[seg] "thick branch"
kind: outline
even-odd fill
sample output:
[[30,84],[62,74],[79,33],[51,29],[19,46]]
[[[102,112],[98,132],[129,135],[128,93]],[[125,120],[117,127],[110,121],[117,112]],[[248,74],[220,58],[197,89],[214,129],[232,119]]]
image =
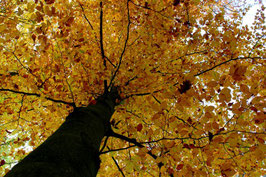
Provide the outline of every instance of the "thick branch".
[[100,2],[100,10],[101,8],[100,13],[100,42],[101,54],[103,61],[103,63],[106,70],[106,61],[104,52],[103,43],[103,12],[102,7],[103,9],[102,2]]

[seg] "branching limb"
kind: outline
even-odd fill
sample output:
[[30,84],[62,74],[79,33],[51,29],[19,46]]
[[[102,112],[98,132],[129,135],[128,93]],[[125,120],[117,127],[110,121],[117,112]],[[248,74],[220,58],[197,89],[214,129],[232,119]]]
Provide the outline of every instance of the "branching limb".
[[[135,140],[137,139],[129,138],[120,134],[118,134],[114,132],[112,132],[110,136],[115,137],[120,139],[131,143],[141,148],[146,147],[140,143]],[[158,157],[151,152],[151,151],[146,152],[153,158],[155,159]]]
[[[228,157],[230,158],[221,158],[221,157],[217,159],[224,160],[230,160],[238,156],[243,156],[248,153],[252,151],[248,150],[244,152],[240,152],[239,154],[233,154],[235,155]],[[246,147],[249,148],[251,147]],[[224,145],[224,144],[223,143],[223,145]],[[228,151],[227,150],[227,152],[228,152]]]
[[[200,143],[200,140],[204,139],[209,138],[209,135],[203,136],[198,138],[188,137],[174,137],[172,138],[168,137],[164,137],[160,139],[152,141],[146,142],[137,142],[137,140],[133,138],[129,138],[123,135],[118,134],[114,132],[113,132],[109,135],[111,136],[128,142],[133,144],[135,145],[124,148],[116,149],[102,152],[101,154],[116,151],[123,150],[131,148],[136,146],[141,148],[145,147],[144,144],[148,144],[157,143],[164,140],[181,140],[179,141],[188,140],[198,140]],[[223,132],[219,132],[215,134],[212,135],[212,139],[215,136],[223,135],[228,134],[235,132],[242,133],[261,134],[265,134],[266,133],[254,132],[249,132],[238,130],[233,130],[231,131]],[[156,159],[159,158],[150,151],[146,152],[153,158]],[[200,145],[198,146],[193,146],[193,148],[196,148],[201,149],[205,147],[205,145]],[[164,165],[164,164],[160,162],[158,165],[159,168]],[[185,147],[185,146],[182,148],[191,148],[189,147]]]
[[103,151],[106,146],[109,136],[108,135],[105,139],[104,143],[102,147],[99,152],[101,155]]
[[116,67],[112,62],[106,55],[105,58],[114,68]]
[[[108,61],[114,68],[115,66],[109,59],[109,58],[105,56],[105,54],[103,44],[103,9],[102,0],[100,3],[100,42],[101,56],[103,61],[103,65],[106,71],[107,69],[106,59],[107,61],[108,59]],[[104,93],[107,93],[108,91],[107,80],[104,80]]]
[[134,76],[134,77],[128,80],[125,84],[125,86],[128,86],[130,82],[138,78],[138,76]]
[[[126,136],[121,135],[114,132],[112,132],[111,135],[112,136],[120,139],[131,143],[135,145],[140,148],[145,148],[145,146],[141,143],[137,142],[136,139],[126,137]],[[147,154],[151,156],[153,159],[157,159],[159,157],[157,156],[154,154],[153,154],[151,150],[148,150]],[[162,162],[158,162],[160,163],[157,163],[159,170],[164,164]]]
[[12,53],[12,54],[22,67],[23,68],[29,72],[27,73],[29,73],[37,79],[37,81],[40,80],[38,76],[33,73],[32,70],[24,65],[15,53],[16,52],[12,52],[5,48],[5,49],[11,53]]
[[176,119],[181,121],[185,124],[191,127],[192,127],[197,130],[197,128],[193,125],[188,122],[187,122],[181,118],[177,117],[179,116],[174,116]]
[[134,116],[140,119],[144,124],[148,126],[153,125],[151,124],[150,124],[145,121],[144,120],[143,118],[132,111],[128,110],[125,111],[128,113],[129,113]]
[[108,88],[109,89],[112,84],[113,80],[114,80],[120,68],[122,62],[123,56],[126,50],[128,41],[129,40],[130,26],[131,23],[130,18],[129,5],[129,1],[131,0],[127,0],[127,16],[128,18],[127,31],[126,37],[123,49],[119,59],[119,62],[115,71],[112,77],[109,85]]
[[[69,89],[74,105],[75,103],[75,99],[74,94],[71,87],[70,83],[68,81],[68,77],[66,75],[66,71],[64,62],[63,58],[63,54],[61,49],[58,43],[57,42],[57,46],[58,46],[61,57],[61,62],[62,68],[63,66],[65,80]],[[75,105],[74,107],[76,107]]]
[[234,155],[234,156],[231,155],[225,146],[225,144],[223,144],[224,149],[225,151],[230,157],[234,162],[237,167],[238,165],[238,169],[239,167],[243,172],[243,170],[238,164],[234,157],[237,156],[234,151],[232,151]]
[[102,11],[103,7],[102,2],[100,2],[100,41],[101,55],[103,60],[103,64],[106,70],[107,65],[106,67],[106,61],[104,52],[103,43],[103,9]]
[[[5,91],[19,94],[23,94],[28,96],[32,96],[41,97],[41,95],[36,93],[31,93],[20,91],[13,90],[9,89],[2,89],[4,88],[0,89],[0,91]],[[58,100],[51,98],[47,97],[43,97],[46,99],[50,101],[57,102],[55,103],[60,103],[68,105],[75,107],[75,103],[67,102],[62,100]]]
[[[179,141],[190,140],[199,141],[204,139],[208,139],[210,138],[209,135],[204,135],[206,136],[197,137],[199,138],[195,138],[188,136],[190,137],[164,137],[156,140],[145,142],[137,142],[143,145],[144,144],[148,144],[157,143],[164,140],[181,140]],[[216,136],[222,135],[226,135],[234,132],[236,133],[251,134],[257,135],[259,134],[263,134],[265,135],[266,133],[262,132],[252,132],[237,130],[230,130],[232,131],[222,132],[217,132],[216,134],[212,134],[212,139]],[[205,146],[196,146],[193,148],[200,148],[200,149],[204,147]]]

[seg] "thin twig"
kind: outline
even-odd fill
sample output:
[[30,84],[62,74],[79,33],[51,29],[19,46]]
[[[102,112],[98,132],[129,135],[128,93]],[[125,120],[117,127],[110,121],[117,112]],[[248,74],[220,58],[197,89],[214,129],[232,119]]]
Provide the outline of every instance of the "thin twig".
[[157,13],[162,16],[169,19],[174,19],[161,13],[163,11],[169,7],[170,5],[165,7],[161,10],[158,11],[158,10],[151,9],[151,8],[147,6],[143,6],[139,4],[134,3],[132,0],[129,0],[131,3],[138,7],[146,9],[154,12]]
[[125,176],[122,170],[119,166],[119,165],[113,156],[112,158],[120,172],[121,172],[122,176],[125,177]]
[[138,36],[132,43],[128,45],[128,47],[132,46],[138,39],[140,39],[141,36]]
[[116,67],[112,62],[106,55],[105,58],[115,69]]
[[21,117],[21,113],[23,106],[24,99],[26,95],[23,95],[21,101],[21,105],[18,113],[17,126],[18,128],[19,124],[19,121]]
[[158,91],[144,93],[138,93],[129,95],[125,97],[125,99],[135,96],[143,96],[150,95],[154,93],[160,92],[162,90],[156,90]]
[[127,13],[128,21],[127,30],[126,39],[125,41],[123,50],[120,56],[119,61],[117,68],[114,73],[112,77],[109,85],[108,88],[109,90],[109,88],[112,84],[112,83],[116,76],[118,72],[121,65],[123,56],[126,50],[127,45],[129,38],[130,25],[131,23],[130,19],[129,6],[129,0],[127,0]]
[[142,117],[133,112],[129,110],[126,110],[126,112],[131,114],[136,117],[140,119],[144,124],[149,126],[153,124],[149,124],[145,121],[144,120]]
[[249,53],[248,57],[250,57],[252,53],[258,44],[261,38],[262,38],[266,35],[262,35],[262,36],[258,38],[258,39],[254,45]]
[[153,94],[152,97],[160,104],[161,104],[161,100],[160,102]]
[[63,59],[63,54],[61,49],[58,43],[57,44],[61,57],[61,63],[63,67],[65,80],[68,86],[72,99],[72,100],[75,105],[75,98],[71,87],[69,83],[66,75],[66,71]]
[[33,76],[38,80],[39,80],[37,75],[34,74],[31,69],[25,66],[17,56],[14,52],[11,52],[16,59],[25,70],[26,70]]
[[181,59],[184,57],[192,55],[199,54],[207,52],[207,50],[202,50],[204,51],[198,51],[190,53],[188,53],[184,55],[170,61],[171,62]]
[[235,151],[232,151],[234,155],[234,157],[230,154],[225,146],[225,144],[223,144],[224,149],[225,151],[230,157],[232,159],[236,165],[236,167],[237,165],[239,169],[240,168],[243,172],[243,169],[239,166],[237,162],[234,158],[236,155],[234,152]]
[[136,145],[130,145],[130,146],[123,148],[115,149],[111,149],[107,151],[103,151],[99,153],[101,154],[105,154],[106,153],[119,151],[128,149],[134,147],[136,147]]
[[266,58],[258,57],[239,57],[235,58],[232,58],[230,59],[220,63],[206,70],[202,71],[195,75],[194,75],[195,77],[203,74],[216,68],[217,67],[218,67],[229,62],[239,60],[250,59],[254,59],[252,60],[257,59],[264,59]]
[[125,86],[129,85],[130,82],[138,78],[138,76],[134,76],[134,77],[128,80],[125,84]]
[[[116,132],[112,132],[111,136],[114,137],[118,138],[125,141],[132,143],[141,148],[142,148],[146,147],[142,144],[136,141],[136,139],[129,138],[123,135],[115,133]],[[146,152],[153,158],[155,159],[158,157],[151,152],[151,151]]]
[[94,30],[92,25],[89,20],[85,14],[84,8],[83,7],[81,3],[79,1],[79,4],[82,10],[83,14],[84,17],[89,24],[92,30]]

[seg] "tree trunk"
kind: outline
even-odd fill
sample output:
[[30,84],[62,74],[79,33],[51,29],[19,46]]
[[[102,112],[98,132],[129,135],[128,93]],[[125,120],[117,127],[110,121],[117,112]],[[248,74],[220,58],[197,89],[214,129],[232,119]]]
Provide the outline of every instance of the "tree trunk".
[[79,177],[92,177],[96,176],[100,165],[99,152],[100,145],[103,138],[110,127],[110,119],[114,111],[115,103],[115,97],[108,96],[98,99],[96,104],[85,107],[76,108],[73,112],[69,114],[65,121],[56,132],[52,135],[42,144],[15,166],[12,169],[5,177]]

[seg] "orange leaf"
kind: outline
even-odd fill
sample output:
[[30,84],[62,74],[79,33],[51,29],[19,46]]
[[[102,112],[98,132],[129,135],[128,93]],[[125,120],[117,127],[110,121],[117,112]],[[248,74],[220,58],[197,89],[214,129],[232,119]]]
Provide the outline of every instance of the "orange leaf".
[[70,26],[74,21],[74,17],[69,17],[71,18],[67,18],[69,19],[65,22],[66,26]]
[[53,4],[55,1],[56,0],[45,0],[46,4]]
[[0,162],[0,166],[3,166],[5,164],[5,160],[1,160]]
[[136,128],[138,129],[136,130],[140,132],[142,130],[143,126],[141,123],[139,124],[138,124]]
[[176,169],[179,170],[181,170],[183,168],[184,164],[180,164],[178,165],[177,165]]

